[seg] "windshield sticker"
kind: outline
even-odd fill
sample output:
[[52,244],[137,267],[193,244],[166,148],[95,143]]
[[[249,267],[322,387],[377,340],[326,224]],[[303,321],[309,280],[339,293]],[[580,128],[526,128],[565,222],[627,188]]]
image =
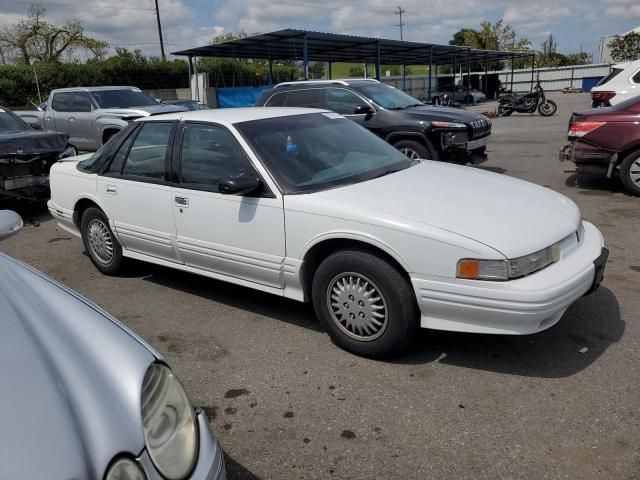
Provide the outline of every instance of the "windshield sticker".
[[333,112],[323,112],[322,114],[328,118],[333,119],[339,119],[343,118],[341,115]]

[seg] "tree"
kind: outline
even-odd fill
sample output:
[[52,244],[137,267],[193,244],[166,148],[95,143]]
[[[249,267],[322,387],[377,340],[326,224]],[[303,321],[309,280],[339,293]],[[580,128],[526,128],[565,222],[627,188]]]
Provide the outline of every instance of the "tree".
[[520,52],[529,50],[531,46],[530,41],[525,37],[517,38],[515,30],[501,19],[493,24],[488,21],[482,21],[480,25],[480,30],[478,34],[480,42],[481,48],[489,50],[503,50],[516,52]]
[[74,54],[81,52],[97,58],[103,58],[109,45],[105,42],[85,36],[82,24],[77,20],[61,25],[45,22],[46,11],[43,7],[32,5],[29,10],[27,18],[17,22],[0,33],[0,49],[3,62],[17,62],[29,65],[35,61],[44,62],[59,62],[63,56],[69,59],[74,59]]
[[468,46],[468,47],[481,49],[484,48],[481,42],[480,36],[480,32],[474,29],[470,28],[463,28],[455,33],[454,34],[452,40],[448,41],[450,45],[459,46]]
[[607,45],[610,49],[612,59],[617,62],[632,61],[640,58],[640,33],[631,32],[623,36],[617,36]]
[[550,33],[548,38],[543,41],[541,45],[541,49],[537,56],[536,61],[538,67],[557,67],[562,65],[566,65],[567,58],[557,52],[557,42],[554,41],[553,34]]
[[314,62],[308,66],[309,75],[311,79],[324,79],[325,75],[325,66],[323,62]]

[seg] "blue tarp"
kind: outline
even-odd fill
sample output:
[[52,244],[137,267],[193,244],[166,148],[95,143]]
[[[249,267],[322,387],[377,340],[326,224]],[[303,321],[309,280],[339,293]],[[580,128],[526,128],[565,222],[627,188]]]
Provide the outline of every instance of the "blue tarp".
[[599,77],[583,77],[582,80],[582,90],[585,92],[590,92],[593,87],[604,77],[600,76],[597,76]]
[[257,87],[236,87],[216,88],[216,92],[217,108],[226,108],[249,107],[254,105],[263,90],[270,88],[270,86],[261,86]]

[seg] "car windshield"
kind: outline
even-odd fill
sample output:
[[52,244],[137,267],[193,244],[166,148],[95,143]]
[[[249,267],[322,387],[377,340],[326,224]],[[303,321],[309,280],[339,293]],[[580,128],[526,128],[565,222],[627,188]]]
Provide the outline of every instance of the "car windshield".
[[22,122],[21,120],[11,113],[1,108],[0,109],[0,132],[4,132],[21,131],[28,129],[27,125]]
[[353,85],[354,88],[383,108],[391,110],[398,110],[410,107],[423,105],[423,103],[417,99],[391,86],[381,83],[367,82],[367,84],[363,84]]
[[235,125],[239,131],[277,180],[284,192],[289,194],[313,192],[352,183],[361,182],[408,168],[417,162],[409,159],[387,143],[357,124],[334,113],[317,113],[273,118],[245,122]]
[[123,108],[158,105],[157,101],[137,88],[132,88],[130,89],[120,89],[96,91],[92,91],[91,93],[97,102],[100,108]]

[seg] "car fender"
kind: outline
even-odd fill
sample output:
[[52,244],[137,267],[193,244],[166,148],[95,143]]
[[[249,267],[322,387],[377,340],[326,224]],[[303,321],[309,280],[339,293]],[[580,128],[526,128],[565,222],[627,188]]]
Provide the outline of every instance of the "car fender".
[[428,141],[427,137],[424,133],[416,131],[404,130],[400,130],[398,131],[394,131],[387,134],[384,138],[389,144],[397,137],[415,137],[423,141],[423,142]]
[[324,241],[335,239],[344,240],[353,240],[368,244],[385,252],[401,265],[406,272],[410,272],[409,264],[400,253],[384,241],[374,235],[362,232],[350,230],[333,230],[335,231],[326,232],[318,235],[309,240],[305,246],[301,250],[299,259],[303,261],[312,248]]

